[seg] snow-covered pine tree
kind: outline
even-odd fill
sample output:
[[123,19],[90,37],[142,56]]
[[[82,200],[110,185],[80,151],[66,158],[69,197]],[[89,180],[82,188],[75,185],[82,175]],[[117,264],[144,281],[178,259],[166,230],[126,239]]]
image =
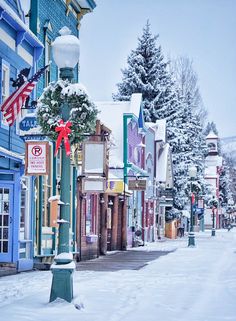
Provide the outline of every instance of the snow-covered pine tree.
[[175,206],[178,208],[184,208],[189,201],[186,193],[186,189],[189,181],[188,172],[188,167],[192,164],[198,164],[199,179],[203,177],[202,168],[203,161],[202,156],[203,151],[198,151],[204,144],[202,138],[202,133],[200,121],[193,112],[194,107],[193,98],[189,99],[191,93],[181,95],[180,84],[174,82],[171,75],[168,70],[168,64],[164,61],[164,57],[160,46],[157,46],[157,40],[158,36],[153,36],[150,30],[150,25],[148,21],[144,28],[142,36],[138,40],[138,45],[136,49],[132,51],[127,60],[128,66],[122,71],[123,75],[122,82],[118,84],[118,92],[113,95],[114,100],[129,100],[133,93],[142,93],[145,121],[155,122],[157,119],[167,119],[167,137],[172,149],[174,172]]
[[201,123],[199,117],[195,115],[191,107],[191,97],[187,99],[179,94],[178,105],[178,112],[174,115],[173,119],[169,118],[167,130],[168,134],[168,140],[172,149],[172,153],[174,177],[174,189],[175,195],[174,202],[174,206],[180,209],[182,209],[189,205],[189,193],[190,184],[189,186],[188,168],[194,164],[198,170],[197,182],[199,187],[198,190],[204,190],[204,179],[203,175],[204,167],[204,159],[206,150],[205,145],[205,138],[202,132]]
[[123,75],[122,80],[118,85],[118,92],[112,96],[114,100],[129,100],[133,92],[134,93],[142,93],[144,115],[145,121],[154,122],[158,119],[165,118],[167,112],[166,110],[174,98],[173,89],[173,82],[167,68],[167,64],[164,60],[161,47],[157,45],[157,41],[158,35],[153,36],[150,30],[150,24],[148,21],[143,29],[143,34],[138,40],[138,45],[136,49],[131,51],[131,53],[128,57],[127,62],[128,66],[122,71]]

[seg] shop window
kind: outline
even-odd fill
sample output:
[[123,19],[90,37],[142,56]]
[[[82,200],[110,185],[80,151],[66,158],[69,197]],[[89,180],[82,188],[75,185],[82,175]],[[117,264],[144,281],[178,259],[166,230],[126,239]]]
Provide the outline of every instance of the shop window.
[[86,221],[85,223],[86,235],[95,234],[95,213],[97,212],[96,208],[97,204],[96,199],[96,195],[88,195],[86,201]]
[[31,254],[31,241],[30,243],[31,236],[30,209],[30,202],[29,195],[30,189],[29,187],[30,181],[29,177],[27,177],[23,176],[22,178],[21,176],[21,184],[20,205],[20,250],[19,248],[20,254],[20,258],[29,258]]
[[[21,204],[20,221],[20,231],[24,234],[25,229],[26,213],[27,208],[26,199],[26,188],[22,188],[21,191]],[[22,185],[26,186],[25,184],[25,180],[22,180]]]

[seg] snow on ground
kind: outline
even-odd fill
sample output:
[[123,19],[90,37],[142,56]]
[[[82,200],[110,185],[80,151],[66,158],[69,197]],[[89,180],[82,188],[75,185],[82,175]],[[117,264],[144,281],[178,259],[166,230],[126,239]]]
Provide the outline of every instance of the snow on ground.
[[89,271],[75,272],[74,277],[74,302],[70,304],[62,300],[58,300],[52,303],[48,303],[52,276],[50,271],[42,272],[29,272],[7,277],[0,278],[0,319],[14,321],[32,320],[37,321],[62,321],[66,320],[99,321],[152,321],[156,320],[173,321],[236,321],[236,228],[229,232],[222,230],[216,232],[216,237],[210,237],[210,231],[196,234],[196,248],[187,248],[187,237],[176,240],[149,244],[136,250],[177,250],[152,262],[140,270],[127,270],[112,272],[93,272]]

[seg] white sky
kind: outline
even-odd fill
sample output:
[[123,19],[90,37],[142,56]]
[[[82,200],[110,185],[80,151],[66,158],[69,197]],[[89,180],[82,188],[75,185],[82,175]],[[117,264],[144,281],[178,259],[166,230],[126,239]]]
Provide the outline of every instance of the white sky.
[[90,94],[94,100],[110,100],[112,92],[116,92],[116,85],[121,79],[122,75],[120,69],[125,67],[128,54],[137,47],[137,37],[142,34],[142,29],[148,18],[151,24],[152,34],[159,34],[159,42],[162,47],[165,57],[187,56],[194,61],[194,68],[198,75],[201,92],[204,102],[209,113],[209,121],[215,121],[221,137],[236,135],[235,124],[236,113],[235,109],[236,95],[236,43],[235,39],[236,21],[236,0],[128,0],[96,0],[97,6],[92,14],[88,14],[83,18],[80,32],[81,46],[81,70],[80,74],[81,82],[87,87]]
[[[147,246],[136,248],[137,251],[168,250],[178,249],[176,251],[151,262],[145,267],[139,270],[126,270],[111,272],[77,271],[74,275],[74,302],[70,304],[63,301],[48,303],[50,291],[52,275],[50,271],[21,273],[17,275],[0,278],[0,302],[1,320],[20,321],[76,321],[80,320],[87,321],[154,321],[158,320],[173,321],[234,321],[236,310],[235,306],[236,288],[236,227],[229,232],[226,230],[216,231],[216,237],[211,237],[210,231],[202,233],[196,233],[196,248],[187,248],[187,237],[176,240],[169,240],[165,242],[149,243]],[[74,304],[80,305],[81,309],[75,309]]]

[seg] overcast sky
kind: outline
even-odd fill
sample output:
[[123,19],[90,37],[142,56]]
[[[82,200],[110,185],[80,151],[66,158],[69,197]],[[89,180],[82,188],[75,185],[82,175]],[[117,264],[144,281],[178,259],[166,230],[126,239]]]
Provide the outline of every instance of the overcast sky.
[[215,121],[221,137],[236,135],[236,21],[236,0],[96,0],[97,6],[92,13],[88,14],[83,18],[80,31],[81,47],[81,53],[80,62],[81,66],[80,77],[81,82],[86,86],[93,100],[111,100],[112,93],[116,91],[116,85],[122,78],[121,68],[126,67],[127,56],[137,47],[137,37],[142,34],[142,29],[149,18],[152,34],[159,34],[158,42],[161,46],[165,57],[187,56],[193,60],[193,66],[198,75],[200,90],[206,107],[208,111],[208,117],[210,121]]

